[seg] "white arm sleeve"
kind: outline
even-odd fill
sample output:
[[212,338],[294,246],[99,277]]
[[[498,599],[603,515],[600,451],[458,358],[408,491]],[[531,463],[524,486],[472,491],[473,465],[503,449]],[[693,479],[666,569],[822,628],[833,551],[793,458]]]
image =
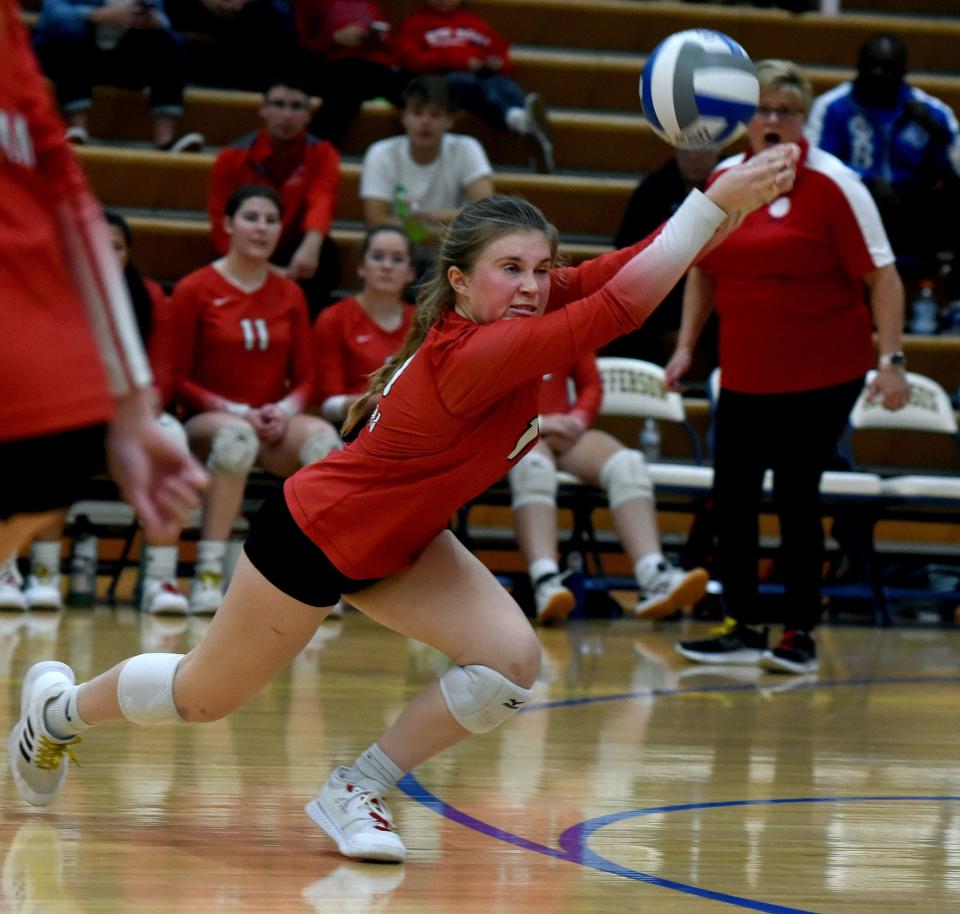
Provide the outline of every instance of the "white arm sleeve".
[[[698,190],[693,190],[666,224],[655,240],[624,265],[608,284],[608,289],[619,299],[626,302],[636,302],[641,293],[644,302],[659,301],[671,290],[726,219],[726,213]],[[644,314],[650,309],[643,305]]]
[[133,313],[128,293],[98,205],[92,197],[85,195],[65,199],[57,207],[57,217],[61,238],[71,276],[88,313],[102,358],[107,370],[111,393],[118,398],[151,385],[152,376]]

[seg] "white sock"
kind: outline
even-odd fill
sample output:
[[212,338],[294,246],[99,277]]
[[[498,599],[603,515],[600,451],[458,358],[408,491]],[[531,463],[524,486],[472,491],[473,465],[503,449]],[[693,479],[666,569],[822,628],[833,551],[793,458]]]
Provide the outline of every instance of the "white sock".
[[197,553],[196,572],[198,573],[206,571],[221,574],[223,570],[223,562],[226,549],[226,541],[200,540],[197,545]]
[[362,789],[369,790],[377,796],[382,797],[394,787],[399,779],[403,776],[404,772],[374,743],[357,757],[350,769],[351,782]]
[[508,128],[518,133],[525,134],[530,131],[529,119],[526,110],[520,107],[513,107],[508,109],[505,115],[505,122]]
[[35,541],[31,547],[31,571],[35,573],[36,568],[43,568],[53,575],[59,575],[61,558],[61,543],[59,539],[52,541]]
[[143,560],[144,578],[159,581],[173,580],[176,576],[178,546],[165,546],[145,545]]
[[50,700],[46,705],[44,711],[44,723],[47,729],[54,738],[61,740],[67,740],[91,728],[80,716],[78,709],[78,697],[79,685],[68,686],[59,696]]
[[669,567],[669,564],[664,556],[660,553],[651,553],[642,557],[635,563],[634,570],[636,579],[641,586],[645,586],[662,571],[664,566]]
[[559,568],[555,559],[551,558],[538,559],[531,563],[529,567],[529,576],[531,581],[535,583],[548,574],[559,574]]

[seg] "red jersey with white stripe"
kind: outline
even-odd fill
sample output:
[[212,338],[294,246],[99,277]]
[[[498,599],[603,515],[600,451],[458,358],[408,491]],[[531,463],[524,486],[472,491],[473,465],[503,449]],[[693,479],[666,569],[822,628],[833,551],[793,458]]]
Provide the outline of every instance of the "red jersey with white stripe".
[[611,339],[638,326],[673,285],[722,220],[722,213],[699,194],[689,208],[682,207],[658,236],[576,267],[553,271],[547,313],[539,317],[476,324],[450,311],[433,326],[420,348],[394,373],[369,421],[352,444],[297,472],[285,482],[286,501],[299,526],[343,574],[356,579],[384,577],[413,563],[421,550],[445,528],[456,510],[504,476],[538,439],[538,400],[542,375],[564,369]]
[[[542,415],[578,413],[588,427],[592,425],[598,415],[602,401],[603,389],[595,354],[591,352],[584,355],[565,370],[552,373],[544,376],[540,392],[539,411]],[[573,382],[574,398],[571,402],[569,381]]]
[[300,408],[308,402],[312,388],[313,361],[308,311],[302,291],[297,284],[271,270],[263,284],[255,292],[247,292],[232,284],[211,264],[186,276],[174,289],[173,300],[176,346],[176,397],[190,412],[220,409],[233,402],[256,407],[293,397]]
[[83,427],[109,420],[113,410],[112,394],[121,395],[150,383],[150,373],[129,304],[129,300],[99,209],[64,138],[64,129],[38,71],[16,3],[0,0],[0,441],[10,441]]
[[[864,374],[873,365],[872,318],[865,299],[862,275],[895,261],[874,201],[858,177],[837,158],[800,140],[802,154],[793,191],[749,215],[741,227],[699,264],[713,280],[715,305],[719,319],[720,362],[723,388],[746,393],[776,393],[814,389],[850,381]],[[716,174],[744,159],[742,154],[721,163]]]
[[401,347],[413,317],[414,307],[404,304],[401,323],[393,331],[386,331],[369,316],[355,297],[349,297],[323,310],[314,324],[314,338],[316,373],[315,401],[320,404],[332,396],[364,393],[368,389],[370,375],[381,367],[389,357]]

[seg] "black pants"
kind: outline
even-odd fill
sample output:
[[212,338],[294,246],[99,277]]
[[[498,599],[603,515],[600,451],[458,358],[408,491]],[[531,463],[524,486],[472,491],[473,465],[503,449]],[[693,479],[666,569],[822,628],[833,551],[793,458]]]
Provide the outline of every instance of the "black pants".
[[863,386],[862,378],[838,385],[795,393],[754,395],[721,390],[717,408],[714,495],[717,529],[719,575],[723,585],[725,613],[748,625],[764,621],[757,599],[759,513],[765,469],[774,471],[773,498],[781,529],[780,563],[784,574],[785,606],[783,622],[786,627],[810,630],[818,623],[821,611],[819,588],[824,545],[819,500],[820,477],[831,461],[853,405]]
[[97,46],[92,29],[78,35],[67,33],[49,35],[34,46],[46,74],[54,84],[60,106],[66,114],[90,109],[93,86],[98,85],[112,85],[135,89],[148,86],[150,90],[149,108],[156,114],[176,116],[182,112],[185,75],[185,41],[178,33],[162,29],[129,30],[122,34],[115,48],[104,49]]

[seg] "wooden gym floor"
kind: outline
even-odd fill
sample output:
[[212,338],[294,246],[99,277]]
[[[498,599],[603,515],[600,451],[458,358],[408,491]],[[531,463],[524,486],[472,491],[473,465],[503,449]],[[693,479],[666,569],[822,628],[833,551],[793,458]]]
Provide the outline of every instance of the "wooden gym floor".
[[[309,647],[270,688],[227,721],[205,726],[154,728],[111,725],[87,735],[60,799],[45,812],[19,802],[4,764],[0,789],[0,911],[36,914],[138,912],[259,912],[398,912],[476,914],[611,912],[815,911],[836,914],[956,911],[960,905],[960,630],[833,627],[821,632],[822,673],[808,680],[686,665],[673,651],[674,640],[707,632],[705,623],[669,623],[650,629],[631,621],[579,623],[543,632],[544,664],[535,704],[499,731],[469,741],[415,770],[391,802],[411,854],[403,866],[347,863],[301,810],[333,765],[349,761],[379,733],[409,695],[445,667],[441,656],[352,614],[325,624]],[[5,734],[17,712],[21,676],[32,662],[49,656],[67,660],[83,680],[122,658],[146,650],[186,650],[203,633],[203,620],[144,619],[129,609],[0,617],[0,723]]]

